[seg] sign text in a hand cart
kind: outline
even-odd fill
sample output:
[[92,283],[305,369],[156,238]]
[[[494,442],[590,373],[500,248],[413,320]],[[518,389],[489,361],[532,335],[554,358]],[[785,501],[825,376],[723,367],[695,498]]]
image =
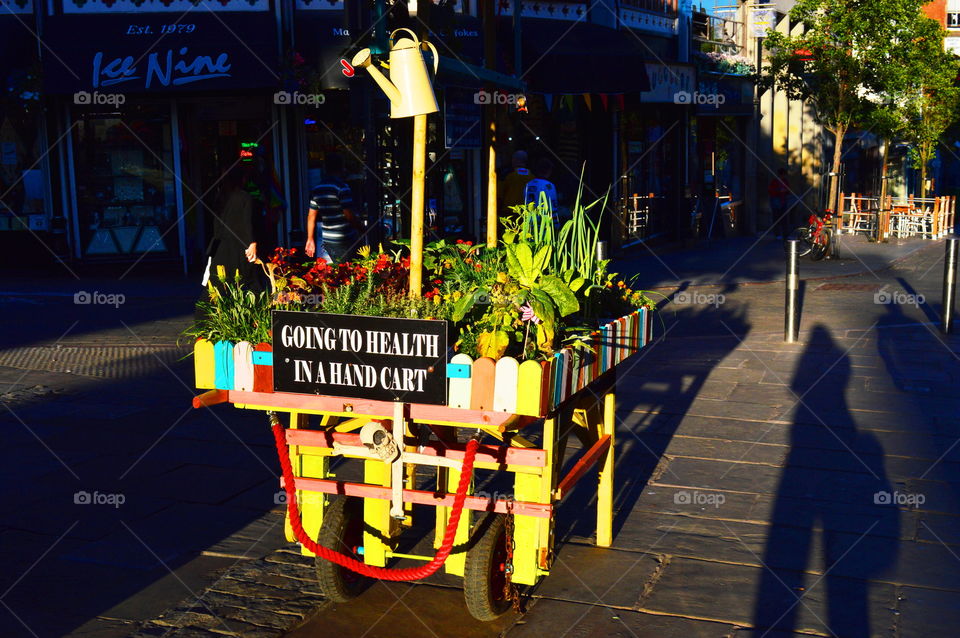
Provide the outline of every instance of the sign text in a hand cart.
[[274,386],[276,391],[434,404],[446,404],[447,325],[445,321],[420,320],[342,315],[307,312],[273,311]]

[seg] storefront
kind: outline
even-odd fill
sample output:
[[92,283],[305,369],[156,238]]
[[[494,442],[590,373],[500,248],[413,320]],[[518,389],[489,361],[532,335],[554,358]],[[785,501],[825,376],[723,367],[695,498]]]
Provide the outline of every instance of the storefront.
[[34,238],[49,232],[51,227],[51,207],[49,186],[50,164],[46,152],[46,131],[41,98],[41,75],[37,53],[37,41],[34,33],[33,2],[3,4],[0,19],[0,243],[5,253],[25,251],[35,244]]
[[88,260],[123,260],[160,259],[182,261],[184,268],[199,258],[206,247],[218,184],[224,168],[239,161],[251,163],[251,181],[270,185],[279,148],[276,90],[282,77],[275,30],[263,27],[274,16],[255,11],[213,13],[199,11],[177,16],[166,13],[100,13],[88,15],[61,13],[47,17],[45,35],[53,50],[43,58],[48,110],[57,115],[59,128],[52,136],[58,143],[64,159],[63,195],[73,258]]
[[[746,77],[727,74],[700,73],[696,97],[694,101],[695,119],[692,125],[693,136],[697,149],[697,175],[701,181],[701,193],[705,201],[720,197],[734,202],[743,201],[745,191],[747,127],[753,116],[753,86]],[[742,213],[740,219],[745,219]]]

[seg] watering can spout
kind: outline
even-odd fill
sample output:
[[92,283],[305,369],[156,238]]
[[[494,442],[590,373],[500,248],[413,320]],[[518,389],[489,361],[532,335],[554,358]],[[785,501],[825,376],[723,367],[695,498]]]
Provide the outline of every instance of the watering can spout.
[[370,48],[365,48],[357,53],[353,58],[351,62],[353,67],[362,67],[367,69],[371,76],[384,92],[391,102],[398,102],[402,100],[400,92],[393,84],[379,69],[373,62]]

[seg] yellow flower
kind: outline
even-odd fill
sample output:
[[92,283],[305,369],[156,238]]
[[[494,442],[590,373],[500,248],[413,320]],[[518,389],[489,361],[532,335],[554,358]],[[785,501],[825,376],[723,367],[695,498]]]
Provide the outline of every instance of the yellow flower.
[[435,295],[432,299],[434,305],[439,305],[441,300],[440,295]]
[[455,301],[462,297],[463,295],[462,291],[457,290],[452,292],[452,296],[451,294],[453,300]]
[[360,247],[357,251],[359,256],[363,259],[368,259],[371,253],[371,247],[368,245]]
[[226,271],[224,265],[217,265],[216,270],[218,278],[220,281],[226,280]]
[[496,277],[496,281],[500,283],[507,283],[508,279],[508,277],[507,273],[500,271],[502,272],[498,272]]

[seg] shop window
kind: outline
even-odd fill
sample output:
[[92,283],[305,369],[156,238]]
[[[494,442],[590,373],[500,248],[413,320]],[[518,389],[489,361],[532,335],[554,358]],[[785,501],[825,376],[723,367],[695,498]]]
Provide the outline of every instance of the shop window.
[[94,113],[80,115],[75,126],[75,168],[80,246],[84,257],[137,255],[147,253],[159,255],[178,255],[177,208],[175,192],[169,111],[168,106],[140,105],[127,108],[121,113],[98,114]]
[[42,137],[42,128],[36,111],[22,111],[18,113],[13,109],[0,116],[0,231],[47,231],[49,218],[45,200],[46,181],[41,156],[46,146]]

